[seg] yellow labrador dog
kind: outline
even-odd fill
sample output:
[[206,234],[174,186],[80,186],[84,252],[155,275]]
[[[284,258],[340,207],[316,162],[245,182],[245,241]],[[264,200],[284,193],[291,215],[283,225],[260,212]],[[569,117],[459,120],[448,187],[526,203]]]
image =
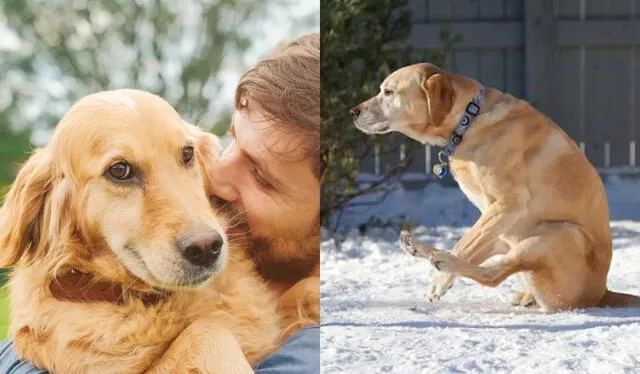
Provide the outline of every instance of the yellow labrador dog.
[[[422,63],[401,68],[387,77],[382,84],[379,94],[355,107],[350,112],[356,127],[369,135],[397,131],[421,142],[445,147],[435,172],[444,176],[449,168],[465,194],[482,213],[480,218],[449,253],[412,240],[410,233],[402,232],[400,240],[402,248],[411,255],[427,259],[438,269],[444,272],[428,289],[428,298],[432,301],[439,299],[450,289],[456,276],[468,277],[483,285],[497,286],[512,274],[518,274],[524,289],[515,295],[512,304],[527,306],[536,304],[547,310],[600,306],[640,306],[640,297],[608,291],[606,281],[612,255],[612,243],[607,202],[603,185],[596,171],[576,145],[560,127],[525,101],[491,88],[485,88],[475,80],[448,72],[428,63]],[[479,266],[493,255],[503,255],[499,262],[491,265]]]

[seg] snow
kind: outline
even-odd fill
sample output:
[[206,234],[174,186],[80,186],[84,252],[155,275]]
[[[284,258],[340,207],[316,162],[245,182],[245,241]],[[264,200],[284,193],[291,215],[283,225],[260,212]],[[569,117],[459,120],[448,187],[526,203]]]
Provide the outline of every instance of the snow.
[[[640,373],[640,309],[617,309],[599,308],[552,313],[509,305],[512,294],[519,288],[514,276],[496,288],[483,287],[468,279],[457,279],[453,287],[440,301],[429,303],[426,299],[427,284],[439,274],[428,262],[415,259],[403,253],[396,244],[399,229],[395,227],[371,229],[362,235],[357,227],[375,213],[384,221],[404,215],[410,222],[422,224],[413,230],[415,237],[441,248],[451,248],[480,215],[457,188],[446,188],[434,184],[417,191],[396,190],[379,205],[354,208],[341,217],[342,235],[331,236],[324,230],[321,252],[321,272],[322,322],[321,333],[323,373]],[[609,278],[609,289],[640,295],[640,182],[609,177],[606,186],[611,212],[614,252]]]

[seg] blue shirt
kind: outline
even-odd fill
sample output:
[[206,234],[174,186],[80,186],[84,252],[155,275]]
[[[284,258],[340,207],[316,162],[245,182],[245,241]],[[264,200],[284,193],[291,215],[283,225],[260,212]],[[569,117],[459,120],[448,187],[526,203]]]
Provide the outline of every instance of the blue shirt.
[[[255,369],[255,374],[313,374],[320,373],[320,331],[319,326],[314,326],[309,328],[301,329],[295,334],[276,352],[261,362]],[[13,348],[13,341],[9,339],[0,343],[0,374],[48,374],[47,372],[39,369],[27,362],[20,360]]]

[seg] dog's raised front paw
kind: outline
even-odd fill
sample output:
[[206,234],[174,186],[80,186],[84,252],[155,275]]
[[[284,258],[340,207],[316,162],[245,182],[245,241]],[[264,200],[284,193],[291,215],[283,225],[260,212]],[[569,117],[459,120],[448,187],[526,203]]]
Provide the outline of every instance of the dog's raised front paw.
[[428,288],[427,295],[428,301],[433,302],[439,300],[452,286],[455,280],[455,276],[451,274],[442,274],[432,282],[430,284]]

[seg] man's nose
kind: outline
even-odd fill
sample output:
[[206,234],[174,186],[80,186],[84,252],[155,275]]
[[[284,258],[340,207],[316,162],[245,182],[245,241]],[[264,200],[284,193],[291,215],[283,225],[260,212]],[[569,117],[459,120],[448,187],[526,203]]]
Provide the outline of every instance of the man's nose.
[[235,181],[240,179],[233,175],[235,174],[232,160],[228,157],[222,156],[212,169],[211,181],[213,194],[219,198],[228,201],[234,201],[238,199],[239,195]]

